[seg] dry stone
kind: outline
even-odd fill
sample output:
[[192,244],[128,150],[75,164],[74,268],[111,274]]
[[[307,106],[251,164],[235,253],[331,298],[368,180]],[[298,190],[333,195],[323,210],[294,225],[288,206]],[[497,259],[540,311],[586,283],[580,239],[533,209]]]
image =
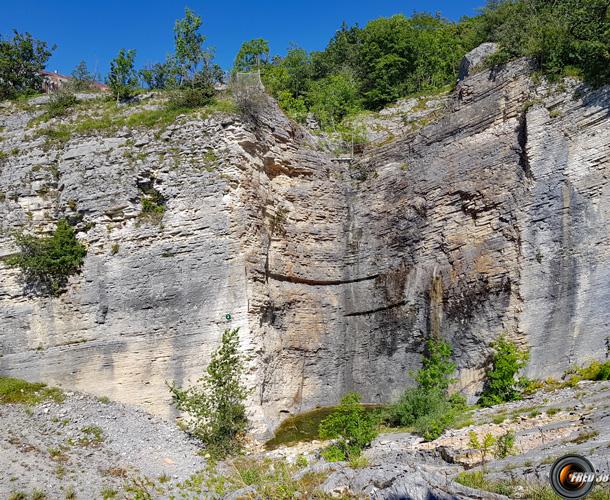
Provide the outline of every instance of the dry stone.
[[[369,151],[353,165],[333,162],[327,153],[316,150],[314,138],[283,116],[272,102],[254,125],[223,113],[200,119],[184,116],[160,134],[144,129],[124,130],[110,136],[72,137],[65,145],[49,147],[26,126],[35,112],[1,108],[2,148],[8,155],[0,167],[0,256],[15,252],[9,231],[22,227],[47,232],[59,217],[81,217],[79,236],[89,248],[81,274],[71,277],[67,292],[58,298],[27,296],[19,272],[0,263],[0,373],[67,386],[143,406],[158,414],[171,415],[166,380],[182,383],[198,378],[225,327],[241,327],[242,348],[251,356],[247,382],[254,390],[249,406],[256,436],[267,436],[286,415],[337,402],[346,391],[357,390],[370,403],[391,401],[410,383],[409,370],[418,368],[426,337],[440,335],[453,343],[460,375],[457,385],[472,397],[480,390],[491,342],[503,332],[532,351],[528,377],[559,376],[568,366],[607,357],[610,287],[610,182],[610,88],[592,90],[572,81],[559,85],[532,82],[527,60],[466,77],[430,123]],[[142,189],[154,187],[168,203],[160,225],[140,218]]]

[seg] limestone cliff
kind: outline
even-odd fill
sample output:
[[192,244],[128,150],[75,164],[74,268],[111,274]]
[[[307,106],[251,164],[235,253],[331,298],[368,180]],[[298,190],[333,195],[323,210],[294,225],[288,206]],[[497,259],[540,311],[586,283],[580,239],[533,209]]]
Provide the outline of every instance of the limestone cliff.
[[[62,215],[75,219],[89,251],[81,273],[71,278],[67,292],[56,299],[27,294],[19,272],[0,264],[0,373],[54,383],[145,406],[162,415],[170,412],[164,380],[193,381],[205,366],[223,328],[239,325],[244,350],[252,355],[247,380],[254,389],[250,408],[257,435],[269,433],[287,414],[335,402],[346,390],[359,390],[368,402],[385,402],[398,394],[409,381],[408,370],[417,368],[426,337],[439,334],[453,343],[460,372],[459,386],[472,395],[479,391],[491,341],[503,332],[530,349],[529,377],[558,376],[572,364],[607,357],[610,316],[610,87],[593,90],[575,82],[535,83],[526,61],[518,61],[503,68],[467,76],[435,112],[433,121],[367,153],[351,165],[334,161],[308,133],[285,118],[273,104],[254,125],[227,113],[181,117],[163,131],[124,127],[110,134],[73,135],[62,143],[49,142],[27,123],[41,112],[36,105],[25,111],[6,105],[0,116],[3,157],[0,167],[0,257],[15,251],[9,231],[23,226],[45,232]],[[167,202],[160,226],[139,217],[143,190],[155,189]]]

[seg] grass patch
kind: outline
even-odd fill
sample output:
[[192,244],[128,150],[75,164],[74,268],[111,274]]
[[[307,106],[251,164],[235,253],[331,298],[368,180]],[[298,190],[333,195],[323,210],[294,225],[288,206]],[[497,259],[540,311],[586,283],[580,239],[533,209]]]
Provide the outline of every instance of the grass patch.
[[97,446],[104,441],[104,434],[102,429],[98,426],[88,426],[81,429],[81,432],[85,435],[79,439],[78,444],[84,447],[93,446]]
[[150,128],[157,127],[165,127],[174,122],[179,115],[191,112],[192,110],[185,108],[175,108],[162,108],[154,110],[147,110],[129,115],[125,120],[124,124],[130,127],[146,127]]
[[100,117],[92,118],[86,118],[83,120],[76,123],[72,129],[73,133],[83,135],[90,135],[97,132],[104,131],[111,131],[115,130],[121,126],[123,120],[119,117],[113,118],[108,112]]
[[37,130],[34,134],[35,137],[46,137],[46,146],[49,147],[54,146],[63,147],[63,145],[69,141],[72,135],[72,129],[66,125],[58,125],[57,127],[49,128],[42,128]]
[[[524,493],[522,497],[533,500],[562,500],[562,498],[556,494],[550,485],[541,483],[539,484],[524,484]],[[587,500],[610,500],[610,489],[606,486],[596,485],[587,496]]]
[[599,434],[597,431],[593,430],[585,432],[582,432],[575,438],[570,441],[570,443],[579,444],[581,444],[591,440],[597,437]]
[[215,464],[208,463],[206,470],[195,473],[183,482],[173,484],[162,476],[156,480],[144,477],[131,477],[125,485],[125,491],[131,494],[130,498],[150,499],[159,497],[184,498],[223,497],[238,490],[248,487],[254,488],[256,492],[250,492],[237,498],[291,499],[296,498],[327,499],[331,497],[320,491],[319,487],[327,478],[328,472],[315,473],[309,472],[304,474],[298,479],[292,479],[303,467],[298,464],[291,464],[284,460],[260,459],[244,456],[225,462],[217,468]]
[[[289,464],[285,461],[275,461],[268,459],[258,461],[243,457],[237,459],[230,463],[230,470],[227,474],[223,474],[225,494],[251,485],[262,498],[322,498],[327,497],[317,489],[327,477],[327,473],[307,473],[297,480],[293,479],[294,474],[299,470],[298,466]],[[214,480],[213,476],[207,480]]]
[[507,414],[505,413],[499,413],[492,416],[492,422],[495,424],[500,424],[506,420],[507,416]]
[[117,491],[109,487],[104,487],[100,492],[101,497],[105,500],[113,499],[114,498],[118,495]]
[[483,471],[474,471],[472,472],[461,472],[455,479],[455,481],[467,487],[490,492],[511,497],[513,497],[516,484],[508,481],[492,481],[487,479]]
[[213,101],[205,108],[204,108],[208,115],[218,112],[219,113],[236,114],[238,113],[238,109],[234,101],[230,99],[217,99]]
[[576,368],[576,372],[577,376],[579,376],[581,380],[594,380],[592,381],[610,380],[610,361],[603,363],[594,360],[591,364],[585,367]]
[[145,220],[148,222],[155,224],[160,224],[164,215],[166,208],[164,204],[153,197],[144,197],[142,200],[142,209],[138,217]]
[[[202,107],[191,108],[168,105],[155,109],[144,109],[125,116],[121,114],[122,110],[113,103],[106,103],[101,109],[102,114],[98,116],[90,116],[82,117],[71,123],[65,123],[50,127],[45,127],[37,129],[34,134],[35,137],[46,137],[45,147],[62,147],[70,140],[73,135],[81,135],[86,136],[101,133],[109,134],[122,127],[139,128],[155,128],[162,129],[175,122],[179,115],[200,113],[201,118],[206,118],[217,112],[233,114],[237,112],[236,105],[229,99],[217,99]],[[50,117],[46,114],[32,121],[31,126]]]
[[57,462],[67,462],[69,459],[68,455],[65,452],[65,447],[61,447],[59,448],[50,448],[47,450],[52,460],[56,461]]
[[0,404],[20,404],[35,405],[45,401],[51,400],[60,403],[64,401],[64,394],[60,389],[49,387],[43,383],[31,383],[23,380],[7,377],[0,376]]
[[514,410],[510,413],[510,416],[513,421],[517,421],[520,417],[526,415],[531,418],[535,417],[541,413],[540,407],[536,406],[530,406],[522,408],[518,408]]
[[363,455],[358,455],[360,456],[350,458],[349,462],[348,462],[350,467],[355,469],[368,467],[367,466],[369,465],[369,460]]
[[528,417],[533,418],[537,417],[537,416],[541,415],[541,413],[540,409],[536,408],[528,413]]

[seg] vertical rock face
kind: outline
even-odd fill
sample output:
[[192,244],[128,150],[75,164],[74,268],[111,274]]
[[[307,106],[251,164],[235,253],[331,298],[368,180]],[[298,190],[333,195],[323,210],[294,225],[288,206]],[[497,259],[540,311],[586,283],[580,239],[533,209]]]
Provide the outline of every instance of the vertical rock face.
[[[519,61],[499,70],[471,75],[461,81],[438,121],[371,152],[351,166],[335,162],[315,148],[315,140],[283,117],[273,105],[255,126],[223,114],[204,119],[182,118],[162,133],[127,128],[111,137],[73,137],[61,148],[43,149],[43,138],[26,137],[27,113],[3,112],[2,150],[20,149],[0,166],[0,224],[0,256],[15,251],[8,231],[23,226],[43,231],[61,216],[77,217],[89,251],[81,274],[71,278],[68,291],[57,299],[27,295],[18,271],[0,264],[0,373],[57,383],[145,406],[158,413],[170,413],[165,380],[192,381],[204,369],[224,327],[240,325],[243,350],[250,354],[248,382],[254,389],[250,409],[256,435],[266,435],[288,414],[336,402],[347,390],[359,390],[368,402],[390,401],[409,383],[409,369],[417,369],[426,337],[439,334],[453,344],[460,372],[458,386],[473,396],[480,388],[491,342],[503,332],[530,349],[529,377],[558,376],[570,365],[607,356],[610,288],[609,227],[610,89],[586,90],[569,82],[563,88],[532,84],[527,63]],[[154,187],[168,203],[160,226],[139,216],[143,191]]]

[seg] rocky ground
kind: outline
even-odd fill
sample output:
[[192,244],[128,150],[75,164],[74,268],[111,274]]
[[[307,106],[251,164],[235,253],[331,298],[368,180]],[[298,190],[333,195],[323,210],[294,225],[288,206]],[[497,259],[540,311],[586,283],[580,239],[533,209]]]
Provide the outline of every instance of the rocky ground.
[[[236,462],[221,463],[215,473],[208,469],[197,445],[172,422],[166,421],[133,407],[78,393],[67,393],[64,403],[47,402],[34,406],[0,405],[0,497],[45,498],[277,498],[292,492],[307,498],[313,495],[339,497],[431,499],[469,498],[552,498],[545,487],[549,468],[556,457],[572,452],[584,455],[601,471],[610,470],[610,382],[583,382],[573,387],[547,392],[543,390],[521,401],[473,411],[467,427],[448,431],[435,441],[427,443],[410,432],[382,433],[364,453],[366,460],[359,464],[327,463],[318,456],[324,442],[301,443],[268,451],[253,448]],[[469,448],[469,434],[473,431],[482,439],[487,432],[497,437],[509,431],[516,433],[515,447],[511,455],[500,460],[490,456],[482,465],[480,452]],[[504,496],[467,487],[453,481],[459,473],[472,476],[485,469],[486,487],[503,492]],[[284,484],[271,487],[263,478],[268,476]],[[598,496],[604,490],[598,486]]]
[[64,403],[46,402],[36,406],[0,405],[0,468],[3,472],[0,481],[0,498],[7,498],[11,493],[41,491],[46,493],[48,498],[63,498],[73,490],[79,499],[99,498],[122,490],[127,479],[140,475],[157,479],[161,477],[177,481],[183,480],[204,466],[204,459],[197,454],[199,448],[176,425],[153,416],[138,408],[78,393],[67,393]]

